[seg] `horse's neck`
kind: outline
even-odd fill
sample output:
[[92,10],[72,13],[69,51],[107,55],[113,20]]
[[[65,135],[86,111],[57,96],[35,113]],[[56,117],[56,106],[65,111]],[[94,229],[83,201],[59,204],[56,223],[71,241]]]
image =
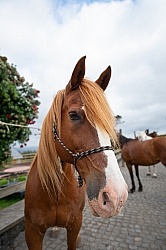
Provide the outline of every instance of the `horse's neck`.
[[71,174],[75,171],[72,169],[74,169],[72,164],[70,164],[66,162],[62,162],[62,169],[65,174]]
[[121,142],[123,148],[123,145],[130,141],[130,140],[134,140],[133,139],[125,137],[126,136],[122,136],[121,139],[122,144]]
[[74,166],[73,165],[65,162],[63,162],[62,165],[62,170],[64,174],[65,177],[70,181],[74,180],[72,179],[76,177],[75,176]]
[[[67,200],[71,202],[71,196],[72,198],[72,199],[77,197],[79,192],[80,192],[79,188],[78,187],[78,175],[76,171],[75,170],[73,165],[68,163],[62,163],[62,168],[64,175],[63,173],[62,185],[62,189],[61,189],[64,196],[66,200],[67,202]],[[82,192],[85,192],[85,188],[84,191],[80,191]]]

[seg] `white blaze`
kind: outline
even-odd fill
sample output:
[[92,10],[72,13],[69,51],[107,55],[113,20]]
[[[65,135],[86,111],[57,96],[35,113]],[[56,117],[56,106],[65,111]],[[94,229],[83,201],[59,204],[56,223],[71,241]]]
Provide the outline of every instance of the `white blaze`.
[[[89,200],[89,205],[91,208],[93,215],[98,216],[100,216],[106,218],[111,217],[120,213],[122,207],[125,203],[127,199],[128,195],[128,192],[126,183],[123,177],[118,164],[115,154],[113,150],[105,150],[104,153],[107,157],[107,164],[105,167],[106,185],[100,190],[99,195],[97,199]],[[102,132],[97,126],[97,130],[100,146],[112,146],[111,143],[109,136],[106,132]]]
[[[104,152],[107,157],[108,163],[105,170],[106,176],[106,187],[108,184],[109,186],[111,181],[111,185],[111,186],[120,192],[124,190],[124,185],[126,185],[125,181],[119,167],[115,154],[113,150],[105,150]],[[105,132],[101,132],[101,130],[97,127],[98,136],[100,144],[100,146],[112,146],[111,143],[109,135]]]

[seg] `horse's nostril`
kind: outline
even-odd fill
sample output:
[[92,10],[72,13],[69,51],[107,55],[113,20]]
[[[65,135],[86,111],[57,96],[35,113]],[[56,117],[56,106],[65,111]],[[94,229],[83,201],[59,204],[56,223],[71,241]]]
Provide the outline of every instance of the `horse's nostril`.
[[110,199],[109,198],[108,194],[105,192],[103,192],[103,205],[105,205],[107,204],[107,201],[108,203]]

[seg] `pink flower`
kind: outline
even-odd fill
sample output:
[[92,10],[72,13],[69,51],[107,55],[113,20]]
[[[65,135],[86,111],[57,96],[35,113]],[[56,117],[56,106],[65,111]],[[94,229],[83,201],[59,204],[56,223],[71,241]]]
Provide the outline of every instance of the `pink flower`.
[[9,119],[13,119],[12,118],[11,114],[7,114],[7,118]]

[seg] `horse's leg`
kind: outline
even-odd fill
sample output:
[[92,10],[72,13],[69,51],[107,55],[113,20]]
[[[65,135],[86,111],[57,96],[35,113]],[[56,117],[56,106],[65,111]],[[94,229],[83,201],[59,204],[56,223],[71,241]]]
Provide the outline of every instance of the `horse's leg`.
[[45,232],[45,229],[44,232],[40,233],[37,229],[32,223],[27,220],[26,219],[25,226],[25,236],[27,245],[29,250],[42,250],[42,245]]
[[125,167],[125,162],[122,158],[122,167]]
[[151,170],[149,165],[148,167],[148,171],[146,175],[149,176],[151,176]]
[[71,225],[67,228],[67,238],[68,250],[76,250],[77,244],[78,244],[78,240],[80,240],[79,233],[82,223],[82,213],[81,215],[76,218],[78,219],[75,219]]
[[132,193],[135,191],[135,187],[134,178],[133,174],[132,165],[126,164],[129,171],[129,172],[131,179],[132,187],[129,192]]
[[154,173],[152,177],[155,178],[157,178],[157,174],[156,167],[157,166],[153,165],[154,169]]
[[139,166],[137,165],[135,165],[135,172],[138,180],[139,186],[138,190],[140,193],[143,189],[143,187],[139,177]]

